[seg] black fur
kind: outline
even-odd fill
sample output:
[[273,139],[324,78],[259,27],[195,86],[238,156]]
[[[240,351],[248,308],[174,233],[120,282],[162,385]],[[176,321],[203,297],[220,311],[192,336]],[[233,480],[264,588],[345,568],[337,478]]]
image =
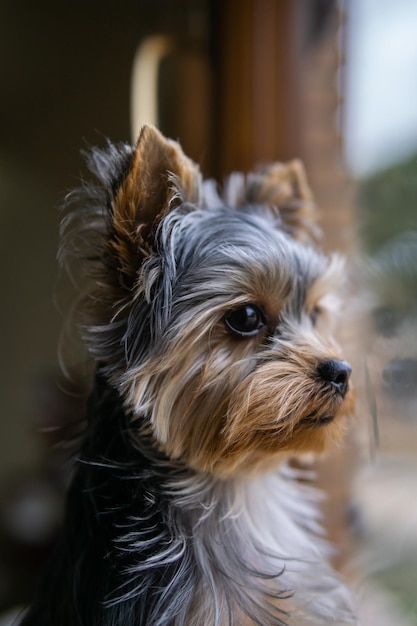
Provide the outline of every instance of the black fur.
[[[171,598],[167,590],[167,580],[174,580],[179,568],[191,568],[187,555],[179,562],[172,565],[148,569],[142,580],[127,574],[129,567],[138,568],[140,562],[159,552],[162,545],[174,540],[165,521],[169,512],[169,499],[163,495],[165,482],[172,467],[162,457],[153,464],[133,446],[127,432],[129,426],[118,394],[97,377],[95,388],[89,400],[87,434],[75,477],[68,495],[66,516],[62,536],[44,579],[38,598],[23,621],[21,626],[87,626],[98,625],[147,624],[158,606],[159,615]],[[138,525],[145,526],[149,545],[135,551],[120,542],[121,537],[128,534],[133,537]],[[138,522],[137,518],[147,521],[144,525]],[[125,601],[117,602],[120,596],[124,596]]]
[[[93,391],[88,402],[87,429],[75,476],[68,494],[65,518],[60,540],[44,575],[35,601],[21,622],[21,626],[139,626],[178,625],[187,623],[187,617],[200,584],[202,573],[195,557],[196,526],[195,511],[177,505],[173,486],[190,477],[192,471],[168,459],[151,445],[145,431],[133,446],[132,430],[140,428],[124,410],[120,396],[97,374]],[[266,579],[279,577],[280,573],[264,574],[250,570],[241,559],[225,550],[225,563],[217,564],[225,588],[241,584],[239,571]],[[266,621],[252,614],[253,624],[283,626],[287,623],[258,606]],[[290,597],[287,590],[270,597]],[[220,523],[217,535],[220,543],[223,530]],[[167,551],[167,559],[161,559],[160,554]],[[210,559],[210,545],[204,547]],[[243,611],[251,615],[249,604]],[[231,616],[230,626],[236,626]],[[201,496],[204,501],[204,483]]]

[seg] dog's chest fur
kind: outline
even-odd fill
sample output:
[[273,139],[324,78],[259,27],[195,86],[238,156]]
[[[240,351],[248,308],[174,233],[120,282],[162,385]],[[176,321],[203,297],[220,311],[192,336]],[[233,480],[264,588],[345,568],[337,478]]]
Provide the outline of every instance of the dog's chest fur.
[[[89,431],[75,479],[69,495],[65,538],[57,551],[49,593],[62,594],[63,602],[53,619],[63,626],[77,624],[179,626],[200,626],[204,624],[223,626],[334,624],[335,614],[339,625],[353,623],[349,597],[326,562],[326,546],[317,534],[316,494],[310,487],[298,482],[292,470],[284,467],[275,473],[248,481],[216,481],[175,464],[150,447],[146,436],[133,449],[126,417],[117,394],[99,382],[89,406]],[[72,597],[66,601],[66,588],[71,580]],[[77,621],[77,610],[84,621]]]

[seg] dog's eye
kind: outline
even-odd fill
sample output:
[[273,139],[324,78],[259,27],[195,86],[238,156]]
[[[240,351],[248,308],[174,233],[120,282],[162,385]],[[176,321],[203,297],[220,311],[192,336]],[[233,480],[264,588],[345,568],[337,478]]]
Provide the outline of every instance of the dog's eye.
[[384,337],[390,337],[395,335],[397,328],[401,321],[401,317],[399,312],[392,308],[388,307],[380,307],[375,309],[372,313],[375,328],[378,334]]
[[234,333],[242,337],[250,337],[256,335],[265,324],[264,316],[263,315],[259,308],[251,304],[247,304],[229,313],[224,319],[226,326]]

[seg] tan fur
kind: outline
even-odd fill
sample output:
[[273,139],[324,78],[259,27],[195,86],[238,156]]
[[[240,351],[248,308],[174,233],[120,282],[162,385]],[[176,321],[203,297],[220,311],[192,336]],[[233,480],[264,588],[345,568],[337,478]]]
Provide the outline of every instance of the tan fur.
[[[148,256],[152,248],[154,234],[160,220],[181,201],[197,202],[199,193],[200,177],[198,166],[186,157],[178,143],[167,139],[153,126],[147,125],[142,128],[129,172],[120,187],[114,200],[113,213],[114,238],[110,242],[110,251],[118,260],[118,266],[122,275],[134,276],[141,261]],[[313,241],[317,239],[316,212],[312,193],[309,186],[303,165],[298,159],[287,163],[277,163],[257,173],[248,184],[242,203],[251,202],[279,208],[283,225],[293,236],[301,241]]]
[[253,185],[249,187],[247,201],[278,207],[284,226],[296,238],[304,242],[314,241],[317,237],[317,230],[316,226],[317,214],[312,192],[309,185],[303,164],[300,160],[296,159],[286,163],[275,163],[262,170],[255,175]]
[[[281,349],[268,349],[263,356],[264,363],[254,368],[258,339],[237,343],[224,335],[221,328],[214,329],[212,336],[212,350],[207,354],[196,339],[205,323],[204,319],[192,334],[179,338],[175,348],[165,360],[158,357],[129,380],[129,403],[135,411],[144,406],[151,412],[155,436],[169,456],[186,459],[188,464],[196,469],[223,476],[238,472],[252,472],[278,463],[290,454],[308,451],[322,452],[331,444],[339,442],[344,432],[344,417],[354,409],[352,391],[345,399],[323,391],[323,386],[316,378],[315,371],[320,360],[339,357],[337,350],[332,343],[321,342],[307,333],[304,341],[295,346],[290,344],[285,347],[285,360]],[[320,426],[320,417],[336,416],[332,423]]]
[[[178,143],[167,139],[153,126],[144,126],[139,136],[130,170],[115,196],[113,209],[115,238],[111,242],[111,251],[117,258],[120,271],[127,275],[136,274],[139,262],[148,256],[152,248],[154,233],[159,222],[177,203],[176,194],[181,191],[180,201],[197,201],[200,176],[197,166],[184,155]],[[180,191],[175,187],[180,183]]]
[[[320,345],[314,335],[301,346],[288,345],[284,360],[280,360],[281,352],[267,351],[263,357],[267,362],[251,373],[250,369],[257,359],[256,352],[260,338],[254,338],[246,342],[237,342],[229,337],[220,320],[211,331],[211,350],[207,353],[201,346],[200,337],[214,321],[202,313],[201,319],[192,320],[185,336],[179,335],[169,354],[163,357],[159,355],[145,367],[131,373],[127,382],[129,404],[135,411],[148,409],[151,413],[155,436],[169,456],[187,458],[187,462],[197,469],[222,474],[234,471],[239,465],[249,471],[262,462],[270,463],[273,455],[277,464],[277,452],[323,451],[327,444],[339,441],[343,433],[342,420],[337,419],[353,410],[351,396],[343,402],[338,398],[321,398],[320,387],[313,382],[315,370],[320,360],[340,357],[334,345]],[[335,422],[322,428],[302,421],[312,412],[320,416],[335,414]],[[281,297],[278,289],[275,295],[270,291],[265,307],[271,309],[273,319],[278,318]],[[321,285],[313,288],[311,296],[307,298],[312,307],[322,302],[324,278]],[[253,292],[241,301],[260,301]],[[222,316],[220,311],[217,316],[221,320]]]

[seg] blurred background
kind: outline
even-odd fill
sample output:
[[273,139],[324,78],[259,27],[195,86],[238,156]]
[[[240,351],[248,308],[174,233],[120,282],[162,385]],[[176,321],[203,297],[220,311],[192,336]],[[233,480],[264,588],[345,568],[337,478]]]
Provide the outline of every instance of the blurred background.
[[[417,36],[417,3],[413,0],[157,0],[37,0],[0,0],[0,279],[3,293],[0,311],[2,339],[0,445],[0,614],[29,601],[40,567],[50,550],[59,522],[68,475],[67,452],[56,429],[83,415],[82,366],[76,366],[69,394],[58,360],[58,344],[64,318],[56,259],[60,207],[67,192],[78,185],[85,170],[81,150],[91,145],[104,145],[106,137],[114,141],[134,141],[142,122],[155,122],[167,136],[180,139],[185,152],[200,164],[205,175],[221,179],[233,170],[249,170],[266,162],[302,157],[321,211],[325,248],[346,253],[352,265],[351,307],[345,324],[353,361],[357,363],[358,415],[349,444],[321,468],[322,484],[333,495],[330,533],[339,545],[341,569],[352,549],[352,526],[363,571],[369,572],[373,587],[372,601],[383,608],[389,624],[417,624],[417,323]],[[372,615],[365,625],[386,623]]]

